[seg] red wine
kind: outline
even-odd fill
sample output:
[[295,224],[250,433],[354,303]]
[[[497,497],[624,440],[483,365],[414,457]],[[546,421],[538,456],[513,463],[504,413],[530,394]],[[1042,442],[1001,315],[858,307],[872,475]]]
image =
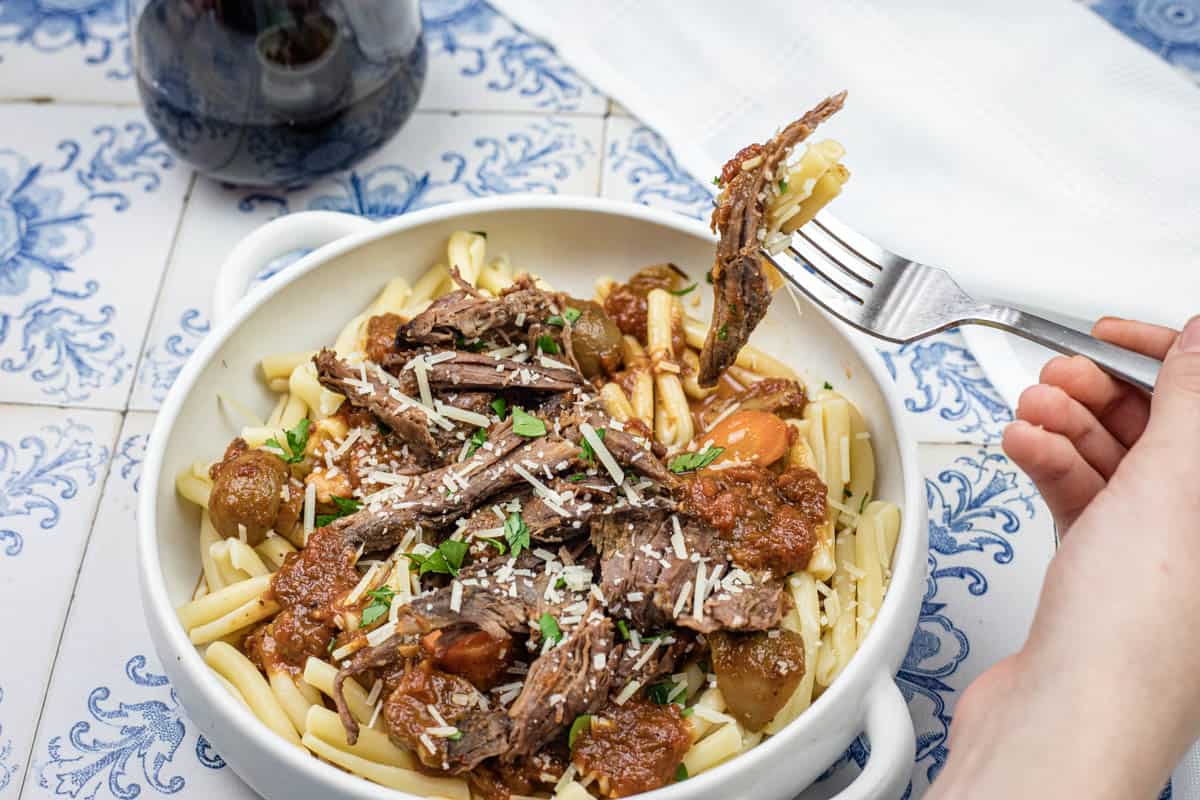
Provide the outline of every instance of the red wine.
[[323,174],[344,169],[385,142],[404,124],[417,104],[425,77],[426,55],[415,1],[397,0],[150,0],[135,21],[135,59],[137,83],[145,111],[163,141],[180,157],[208,175],[232,183],[251,185],[300,186]]

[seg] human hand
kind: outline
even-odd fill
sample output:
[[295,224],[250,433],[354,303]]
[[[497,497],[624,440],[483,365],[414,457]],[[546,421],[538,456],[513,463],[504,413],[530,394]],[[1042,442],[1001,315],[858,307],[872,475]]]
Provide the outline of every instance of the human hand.
[[949,763],[929,797],[1085,796],[1091,798],[1154,797],[1181,754],[1200,733],[1200,645],[1189,633],[1200,612],[1200,323],[1192,320],[1181,336],[1171,329],[1124,320],[1104,319],[1092,331],[1099,338],[1165,360],[1153,398],[1108,376],[1084,358],[1056,358],[1044,367],[1040,384],[1023,392],[1015,421],[1005,432],[1004,450],[1036,483],[1053,514],[1063,542],[1048,571],[1033,626],[1022,651],[980,675],[960,700],[951,732]]

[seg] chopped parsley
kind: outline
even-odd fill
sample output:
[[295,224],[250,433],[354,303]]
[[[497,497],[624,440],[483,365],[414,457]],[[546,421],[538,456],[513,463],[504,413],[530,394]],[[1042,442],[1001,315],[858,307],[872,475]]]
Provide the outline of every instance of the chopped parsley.
[[843,488],[843,493],[844,499],[849,499],[854,494],[848,486]]
[[555,644],[561,641],[563,637],[562,631],[554,617],[546,611],[539,619],[539,627],[543,639]]
[[[589,440],[586,437],[581,439],[581,447],[580,458],[589,463],[595,463],[595,453]],[[605,428],[596,428],[596,435],[602,443],[605,437]]]
[[577,737],[586,729],[590,729],[592,715],[588,714],[584,714],[576,717],[570,728],[568,736],[568,747],[573,750]]
[[331,654],[335,648],[337,637],[335,634],[330,640],[327,649],[327,653]]
[[833,386],[829,381],[825,381],[823,384],[823,389],[828,390],[833,390]]
[[470,443],[466,452],[466,457],[469,458],[486,442],[488,436],[486,428],[478,428],[471,437],[469,441]]
[[519,407],[513,407],[512,412],[512,429],[514,433],[525,437],[534,438],[546,435],[547,429],[544,421],[537,417],[529,414]]
[[586,475],[582,473],[576,473],[571,475],[566,478],[569,482],[581,482],[586,479]]
[[335,513],[316,515],[315,522],[316,527],[323,527],[329,524],[336,519],[353,513],[359,510],[362,505],[360,501],[352,498],[344,498],[336,496],[331,496],[336,509]]
[[720,176],[713,176],[712,181],[713,185],[720,187],[722,183]]
[[675,290],[669,290],[670,294],[677,296],[684,296],[689,294],[697,288],[698,284],[694,283],[689,286],[683,289]]
[[507,548],[504,541],[498,538],[486,537],[479,537],[478,541],[481,541],[488,545],[495,547],[500,555],[505,555],[507,551]]
[[468,548],[465,542],[454,540],[446,540],[440,544],[434,552],[424,556],[413,553],[407,555],[419,566],[419,577],[431,573],[447,574],[455,577],[461,567]]
[[713,276],[711,268],[710,270],[706,271],[705,276],[706,282],[711,285],[714,281]]
[[506,519],[504,525],[504,536],[511,552],[512,557],[515,558],[520,555],[521,551],[530,549],[530,531],[519,512],[511,512]]
[[266,445],[278,449],[283,455],[279,456],[287,463],[292,464],[301,462],[304,457],[304,452],[309,436],[310,421],[305,417],[292,429],[285,432],[287,446],[282,445],[274,436],[267,440]]
[[861,500],[858,512],[861,515],[864,511],[866,505],[870,497],[870,493],[869,491],[864,494]]
[[709,446],[700,451],[683,453],[675,457],[669,464],[669,469],[673,472],[678,474],[701,469],[709,465],[724,452],[724,448]]
[[481,339],[477,338],[473,341],[467,342],[461,333],[455,333],[455,344],[456,348],[466,350],[472,352],[479,352],[486,348],[486,344]]
[[629,629],[627,623],[623,620],[617,620],[616,626],[621,636],[623,641],[630,641],[631,638]]
[[456,730],[454,733],[447,737],[451,741],[458,741],[462,739],[464,735],[460,730]]
[[675,773],[675,781],[680,782],[686,780],[689,776],[688,771],[684,763],[681,762],[678,766]]
[[359,625],[359,627],[365,627],[377,621],[388,613],[392,601],[395,595],[394,590],[386,584],[366,593],[371,601],[363,610]]
[[720,326],[717,332],[717,339],[721,341],[727,340],[728,334],[727,325],[724,324]]
[[688,717],[694,714],[694,707],[685,707],[680,711],[681,717]]
[[676,695],[680,693],[680,687],[675,684],[668,682],[661,682],[652,685],[646,689],[646,697],[652,702],[659,705],[668,705]]
[[566,307],[561,315],[552,315],[546,319],[546,323],[552,325],[559,327],[564,327],[568,324],[574,324],[582,315],[581,311],[572,307]]
[[507,400],[503,397],[498,397],[490,403],[490,406],[497,415],[502,422],[506,417],[508,408]]
[[558,345],[550,335],[544,334],[537,338],[536,343],[537,347],[542,353],[554,355],[559,353]]
[[778,187],[780,192],[783,193],[787,191],[788,183],[786,179],[780,179],[778,182]]
[[476,230],[470,232],[481,237],[485,239],[487,238],[487,232],[485,231]]
[[565,578],[559,577],[555,582],[554,587],[557,591],[567,587],[567,583]]

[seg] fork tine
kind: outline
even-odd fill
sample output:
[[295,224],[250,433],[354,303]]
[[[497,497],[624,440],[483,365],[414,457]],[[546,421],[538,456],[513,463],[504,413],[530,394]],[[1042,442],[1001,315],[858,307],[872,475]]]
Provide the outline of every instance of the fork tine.
[[903,260],[852,229],[825,212],[821,212],[804,228],[809,229],[819,228],[822,232],[835,240],[843,247],[874,267],[883,270],[897,260]]
[[840,318],[850,321],[857,319],[861,311],[863,300],[850,292],[798,258],[780,253],[772,255],[763,250],[763,255],[788,279],[790,283],[819,305]]
[[[808,230],[802,227],[793,233],[791,249],[797,252],[797,236],[801,237],[810,246],[803,249],[808,250],[814,248],[819,251],[839,270],[848,276],[866,291],[874,287],[873,278],[878,276],[879,270],[875,265],[865,261],[853,251],[847,249],[840,241],[815,227]],[[803,252],[800,256],[808,260]]]
[[859,279],[860,285],[855,285],[853,289],[847,288],[848,281],[844,278],[834,279],[848,271],[834,258],[806,238],[794,236],[789,251],[826,282],[853,298],[860,307],[867,301],[873,291],[873,285]]

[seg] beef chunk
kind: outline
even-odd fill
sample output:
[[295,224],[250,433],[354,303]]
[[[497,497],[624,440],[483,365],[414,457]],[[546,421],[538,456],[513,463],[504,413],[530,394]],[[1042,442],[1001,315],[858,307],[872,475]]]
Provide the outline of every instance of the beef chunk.
[[[213,485],[209,500],[209,511],[214,527],[225,538],[239,538],[240,526],[244,527],[249,544],[256,545],[262,541],[267,531],[275,529],[277,517],[280,513],[282,500],[281,493],[290,476],[286,465],[277,455],[248,447],[240,437],[230,444],[222,461],[210,468]],[[287,520],[294,526],[295,517],[292,513],[292,504],[285,506]]]
[[[724,188],[712,217],[712,226],[720,235],[712,276],[714,288],[714,310],[712,322],[700,358],[699,383],[703,386],[714,386],[719,376],[734,360],[754,329],[765,315],[771,299],[771,292],[766,271],[761,261],[759,232],[764,226],[764,204],[760,197],[775,174],[778,164],[821,123],[842,108],[845,92],[829,98],[786,127],[764,145],[755,145],[738,153],[723,170]],[[742,169],[741,164],[752,157],[761,157],[758,167],[748,170]]]

